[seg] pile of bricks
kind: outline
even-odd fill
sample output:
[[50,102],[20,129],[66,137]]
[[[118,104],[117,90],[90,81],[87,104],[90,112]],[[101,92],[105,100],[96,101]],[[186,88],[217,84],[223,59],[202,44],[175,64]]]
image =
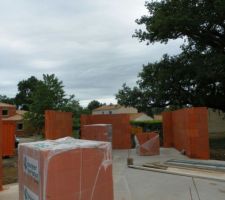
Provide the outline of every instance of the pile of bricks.
[[78,140],[69,137],[51,141],[46,140],[46,141],[22,144],[19,147],[19,160],[18,164],[19,174],[19,199],[50,200],[106,200],[104,199],[113,200],[112,162],[111,153],[111,144],[107,142],[98,142],[94,141]]
[[142,156],[146,156],[159,155],[160,153],[160,144],[159,137],[158,133],[154,132],[145,132],[147,133],[136,134],[136,137],[139,144],[138,143],[137,149],[137,153]]
[[131,148],[131,133],[130,116],[127,114],[114,114],[110,115],[82,115],[80,120],[81,124],[81,129],[85,126],[83,125],[98,124],[112,124],[112,147],[115,149],[127,149]]

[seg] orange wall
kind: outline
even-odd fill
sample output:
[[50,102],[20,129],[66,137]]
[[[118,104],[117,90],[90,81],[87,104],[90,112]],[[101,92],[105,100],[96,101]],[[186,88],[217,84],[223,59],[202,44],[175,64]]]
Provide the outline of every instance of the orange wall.
[[73,125],[72,117],[72,113],[70,112],[63,112],[50,110],[46,110],[45,113],[45,138],[48,139],[56,139],[68,136],[72,136],[72,123]]
[[15,135],[16,123],[12,121],[2,121],[2,156],[13,156],[15,152],[14,153],[15,147]]
[[208,124],[208,113],[207,108],[203,107],[199,107],[197,108],[186,108],[171,112],[167,112],[163,113],[163,124],[164,146],[167,147],[174,147],[179,150],[185,150],[187,156],[192,158],[209,159],[209,147]]
[[0,192],[2,189],[2,183],[3,173],[2,158],[2,124],[1,115],[0,117]]
[[128,114],[113,114],[111,115],[82,115],[80,120],[81,122],[81,129],[84,125],[95,124],[112,124],[112,147],[115,149],[127,149],[131,148],[131,131],[130,118]]

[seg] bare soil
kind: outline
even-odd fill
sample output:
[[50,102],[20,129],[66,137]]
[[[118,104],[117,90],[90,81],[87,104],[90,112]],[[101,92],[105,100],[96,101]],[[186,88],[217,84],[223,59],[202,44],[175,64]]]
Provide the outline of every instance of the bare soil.
[[18,181],[18,177],[17,170],[18,169],[17,164],[17,160],[18,162],[17,156],[13,156],[15,157],[5,158],[3,158],[3,185],[17,182]]

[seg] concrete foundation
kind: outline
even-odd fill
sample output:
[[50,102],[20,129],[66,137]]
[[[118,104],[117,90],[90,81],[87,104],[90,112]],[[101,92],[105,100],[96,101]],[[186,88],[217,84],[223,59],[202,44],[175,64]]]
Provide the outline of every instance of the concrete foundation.
[[[182,200],[191,200],[189,199],[198,200],[198,194],[201,199],[206,200],[210,200],[214,199],[219,200],[225,200],[225,182],[210,180],[180,176],[167,174],[157,173],[158,172],[145,171],[127,168],[127,162],[128,150],[113,150],[113,167],[114,189],[114,200]],[[160,155],[154,156],[138,156],[134,150],[131,151],[130,155],[134,160],[134,164],[141,165],[147,162],[163,162],[169,159],[189,159],[181,154],[173,148],[164,149],[166,148],[160,148]],[[4,186],[5,190],[2,192],[0,192],[0,200],[18,200],[18,186],[19,185],[15,184]],[[220,161],[212,161],[206,161],[215,163]]]

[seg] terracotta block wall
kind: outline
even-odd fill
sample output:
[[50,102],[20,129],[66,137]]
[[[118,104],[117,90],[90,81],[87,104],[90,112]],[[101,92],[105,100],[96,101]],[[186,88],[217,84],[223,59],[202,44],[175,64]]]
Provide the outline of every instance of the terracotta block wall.
[[46,110],[45,113],[45,138],[48,139],[56,139],[68,136],[72,136],[72,132],[73,132],[72,128],[73,122],[72,117],[72,113],[70,112],[63,112],[50,110]]
[[16,123],[12,121],[4,121],[3,119],[2,124],[2,156],[13,156],[15,153],[15,137]]
[[102,141],[106,141],[111,142],[112,140],[112,125],[110,124],[95,124],[91,125],[86,125],[82,126],[81,131],[81,139],[89,140]]
[[84,125],[97,124],[112,124],[112,147],[115,149],[127,149],[131,148],[131,131],[130,118],[128,114],[113,114],[111,115],[82,115],[80,120],[81,124],[81,130]]
[[2,184],[3,176],[3,172],[2,157],[2,120],[0,115],[0,192],[2,189]]
[[174,147],[179,150],[185,150],[186,155],[192,158],[209,159],[209,145],[208,122],[208,112],[207,108],[203,107],[199,107],[195,108],[187,108],[171,112],[167,112],[163,113],[163,125],[164,147]]

